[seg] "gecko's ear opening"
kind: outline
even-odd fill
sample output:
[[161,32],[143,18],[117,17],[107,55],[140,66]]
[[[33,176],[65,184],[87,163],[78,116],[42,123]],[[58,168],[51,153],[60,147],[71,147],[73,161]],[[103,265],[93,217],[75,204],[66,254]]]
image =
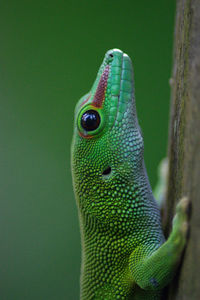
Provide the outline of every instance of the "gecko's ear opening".
[[104,170],[102,174],[103,175],[109,175],[111,172],[111,167],[110,166]]

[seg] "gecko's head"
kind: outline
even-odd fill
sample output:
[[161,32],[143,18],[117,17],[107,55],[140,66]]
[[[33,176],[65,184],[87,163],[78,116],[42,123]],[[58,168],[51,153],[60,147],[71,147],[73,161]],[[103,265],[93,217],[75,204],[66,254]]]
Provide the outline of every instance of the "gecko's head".
[[80,207],[86,211],[104,217],[108,216],[111,210],[113,211],[114,199],[116,200],[119,195],[118,191],[124,187],[134,183],[134,171],[138,170],[143,158],[143,141],[137,119],[134,96],[133,77],[133,72],[131,60],[128,55],[117,49],[113,49],[108,51],[99,70],[95,81],[90,92],[79,100],[75,110],[75,118],[74,133],[72,147],[72,164],[73,178],[75,191]]

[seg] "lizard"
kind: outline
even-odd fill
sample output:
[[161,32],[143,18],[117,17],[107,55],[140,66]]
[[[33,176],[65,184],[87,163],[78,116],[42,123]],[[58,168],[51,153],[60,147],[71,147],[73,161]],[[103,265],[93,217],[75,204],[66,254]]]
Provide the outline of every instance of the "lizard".
[[161,291],[172,279],[179,264],[186,244],[188,229],[188,216],[187,212],[189,201],[187,197],[183,197],[177,205],[171,233],[166,241],[163,233],[159,208],[152,191],[146,170],[143,156],[144,146],[142,133],[137,118],[134,90],[133,68],[131,58],[117,48],[107,51],[90,91],[79,100],[75,108],[74,129],[71,151],[71,163],[73,184],[79,215],[82,250],[81,277],[81,289],[80,296],[81,300],[100,299],[108,300],[112,299],[157,300],[161,299]]

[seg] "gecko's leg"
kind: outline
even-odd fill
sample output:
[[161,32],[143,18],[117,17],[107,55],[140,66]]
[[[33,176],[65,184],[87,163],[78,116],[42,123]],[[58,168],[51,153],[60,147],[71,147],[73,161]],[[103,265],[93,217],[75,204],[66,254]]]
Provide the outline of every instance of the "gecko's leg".
[[180,260],[183,251],[186,244],[187,235],[188,231],[188,210],[189,202],[188,198],[184,197],[178,204],[176,208],[176,214],[173,220],[173,226],[172,231],[167,241],[154,251],[149,254],[144,246],[140,246],[131,254],[129,264],[130,270],[134,280],[142,289],[151,290],[159,290],[166,286],[170,280],[173,276],[176,268]]

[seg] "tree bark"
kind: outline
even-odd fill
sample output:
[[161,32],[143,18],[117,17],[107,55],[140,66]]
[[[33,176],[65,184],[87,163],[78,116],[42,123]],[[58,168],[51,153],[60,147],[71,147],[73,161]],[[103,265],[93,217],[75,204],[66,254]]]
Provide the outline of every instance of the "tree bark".
[[171,101],[171,115],[169,139],[169,173],[167,203],[167,229],[170,230],[172,218],[175,206],[182,196],[188,196],[191,202],[190,232],[182,263],[178,273],[169,287],[167,300],[193,300],[200,299],[200,202],[200,0],[177,0],[177,6],[175,32],[174,59],[173,75],[171,81],[172,88]]

